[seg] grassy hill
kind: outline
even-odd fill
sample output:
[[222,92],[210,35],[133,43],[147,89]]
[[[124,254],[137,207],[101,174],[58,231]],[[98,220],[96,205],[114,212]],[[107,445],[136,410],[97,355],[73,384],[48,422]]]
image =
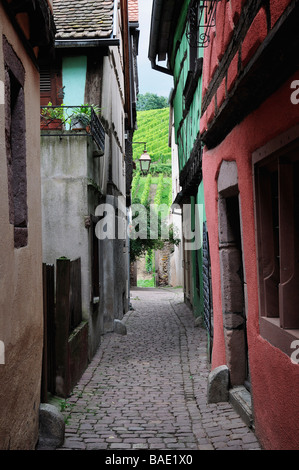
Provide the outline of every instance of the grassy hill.
[[[146,142],[147,150],[152,160],[150,172],[146,177],[139,173],[139,164],[138,160],[144,149],[144,144],[133,144],[133,158],[136,163],[136,168],[132,183],[132,203],[151,204],[171,206],[172,200],[171,156],[171,150],[168,145],[169,123],[169,108],[163,108],[161,109],[149,110],[137,112],[137,119],[138,129],[134,134],[134,142]],[[137,239],[131,241],[131,255],[138,256],[145,256],[145,263],[150,274],[154,271],[155,249],[150,244],[140,252],[139,250],[141,242]],[[152,274],[151,280],[138,280],[138,286],[155,286],[154,274]]]
[[[134,142],[147,142],[147,150],[153,162],[158,162],[162,164],[171,163],[171,150],[168,145],[169,121],[169,108],[164,108],[155,110],[139,111],[137,113],[137,122],[138,128],[134,134]],[[133,157],[136,162],[143,152],[144,146],[137,144],[133,144]]]
[[[144,144],[133,144],[133,158],[136,162],[136,169],[134,173],[134,177],[132,187],[132,201],[136,198],[153,202],[157,191],[162,194],[159,195],[159,201],[154,201],[157,203],[164,203],[169,204],[171,188],[171,150],[168,145],[169,123],[169,108],[164,108],[137,112],[137,121],[138,129],[134,134],[134,142],[146,142],[147,146],[147,150],[152,160],[150,171],[151,175],[150,180],[139,174],[139,165],[138,160],[144,149]],[[144,194],[144,190],[146,183],[146,179],[148,182],[148,191]],[[163,173],[164,181],[159,182],[159,176]]]

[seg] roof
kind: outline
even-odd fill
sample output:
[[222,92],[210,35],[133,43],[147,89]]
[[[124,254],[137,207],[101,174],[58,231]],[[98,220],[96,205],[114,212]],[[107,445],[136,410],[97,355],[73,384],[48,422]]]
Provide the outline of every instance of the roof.
[[111,37],[113,29],[114,0],[53,0],[53,5],[54,19],[57,31],[56,35],[56,39],[80,39],[103,38]]
[[128,3],[129,21],[131,23],[139,22],[139,11],[138,0],[129,0]]

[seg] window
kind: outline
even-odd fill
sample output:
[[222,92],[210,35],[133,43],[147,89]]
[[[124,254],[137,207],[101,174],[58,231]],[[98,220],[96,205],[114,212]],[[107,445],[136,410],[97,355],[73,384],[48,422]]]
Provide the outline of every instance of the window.
[[55,64],[50,65],[41,63],[40,66],[40,100],[41,106],[47,106],[50,101],[54,106],[59,106],[62,104],[64,96],[64,88],[62,85],[62,68],[61,61],[58,57]]
[[280,348],[287,354],[291,354],[291,342],[299,336],[299,314],[298,310],[299,298],[299,187],[299,129],[296,128],[265,146],[253,155],[255,194],[255,205],[258,260],[259,294],[260,320],[261,334],[275,346]]
[[27,186],[26,161],[26,134],[25,111],[24,86],[25,74],[23,65],[4,36],[3,38],[3,45],[5,68],[5,135],[8,177],[9,220],[14,227],[14,244],[15,248],[20,248],[27,245],[28,231]]

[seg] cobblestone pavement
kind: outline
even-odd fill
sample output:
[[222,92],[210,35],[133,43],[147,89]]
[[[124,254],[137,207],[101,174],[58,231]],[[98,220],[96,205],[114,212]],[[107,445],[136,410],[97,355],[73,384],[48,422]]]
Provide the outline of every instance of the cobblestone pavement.
[[131,291],[131,302],[134,309],[129,311],[123,319],[127,328],[127,335],[123,336],[113,333],[103,336],[101,344],[95,356],[68,400],[64,413],[67,420],[64,445],[60,449],[94,450],[105,449],[110,450],[145,449],[168,450],[255,450],[260,448],[254,433],[244,423],[229,403],[207,404],[206,400],[207,382],[209,371],[206,352],[207,346],[205,329],[194,326],[194,320],[191,312],[183,302],[183,293],[177,289],[138,289]]

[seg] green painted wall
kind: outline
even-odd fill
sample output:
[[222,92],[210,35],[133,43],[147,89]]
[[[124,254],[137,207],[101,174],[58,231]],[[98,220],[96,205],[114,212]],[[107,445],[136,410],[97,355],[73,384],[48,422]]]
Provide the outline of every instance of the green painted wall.
[[87,56],[70,56],[63,58],[62,69],[62,79],[64,90],[64,104],[70,106],[76,106],[84,104],[85,89],[87,68]]
[[[199,133],[199,127],[201,111],[202,91],[202,84],[200,78],[188,113],[184,118],[184,98],[183,93],[190,68],[190,47],[187,40],[186,33],[186,19],[187,11],[190,0],[185,0],[183,7],[174,37],[174,47],[171,60],[174,73],[174,83],[175,93],[173,101],[174,113],[174,123],[176,143],[178,147],[179,167],[180,172],[184,167],[190,157],[193,148]],[[203,314],[203,286],[202,277],[203,259],[202,248],[191,251],[191,267],[192,297],[191,302],[193,306],[194,315],[198,316]],[[191,197],[192,217],[193,230],[196,218],[195,211],[198,211],[200,220],[198,230],[202,231],[202,227],[203,223],[206,219],[204,204],[204,198],[203,183],[200,183],[196,197]],[[197,53],[199,58],[203,56],[203,49],[198,48]]]
[[[174,72],[174,82],[176,91],[173,103],[174,109],[174,119],[176,142],[178,146],[179,156],[179,169],[182,170],[188,159],[193,148],[196,139],[199,133],[199,121],[201,112],[202,90],[201,79],[198,83],[197,89],[194,95],[192,104],[188,114],[182,123],[184,108],[184,100],[183,93],[190,68],[190,49],[186,35],[186,16],[188,7],[190,0],[185,0],[184,6],[182,12],[174,38],[174,44],[175,48],[173,52],[172,60]],[[198,58],[203,57],[203,49],[198,47]],[[178,49],[176,44],[179,44]]]

